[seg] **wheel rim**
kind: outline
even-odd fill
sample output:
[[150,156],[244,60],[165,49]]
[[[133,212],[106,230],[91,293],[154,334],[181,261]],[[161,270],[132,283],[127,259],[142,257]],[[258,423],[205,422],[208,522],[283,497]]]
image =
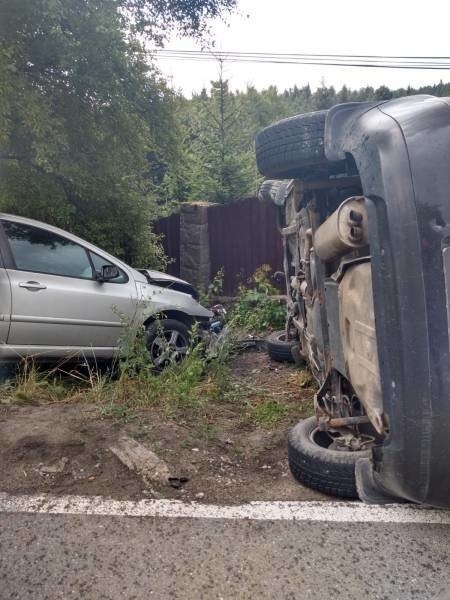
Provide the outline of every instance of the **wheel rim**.
[[[335,436],[331,435],[325,431],[322,431],[315,427],[310,434],[310,440],[316,445],[324,449],[328,449],[334,451],[352,453],[364,451],[365,447],[353,448],[352,449],[351,444],[339,443],[339,438],[344,442],[344,437],[339,434]],[[368,436],[362,436],[363,438]]]
[[309,437],[310,437],[311,442],[320,447],[327,450],[332,443],[332,438],[325,432],[319,430],[316,426],[311,432]]
[[160,332],[151,343],[150,348],[150,353],[151,359],[156,368],[160,369],[170,365],[176,364],[182,361],[185,357],[188,351],[188,341],[180,331],[173,329],[169,329]]

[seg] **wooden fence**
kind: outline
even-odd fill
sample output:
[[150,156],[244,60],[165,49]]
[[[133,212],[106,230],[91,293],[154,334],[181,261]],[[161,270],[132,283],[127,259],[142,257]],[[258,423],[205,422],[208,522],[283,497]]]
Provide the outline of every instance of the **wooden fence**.
[[166,270],[170,274],[177,277],[180,277],[180,213],[174,213],[167,217],[162,218],[155,222],[153,226],[154,232],[161,236],[161,240],[165,253],[171,260]]
[[[273,272],[282,270],[282,249],[281,238],[276,225],[276,210],[274,205],[262,202],[255,198],[248,198],[243,200],[221,205],[213,204],[207,207],[207,217],[209,244],[210,280],[222,268],[224,272],[223,294],[228,295],[234,294],[240,282],[246,282],[259,266],[267,263]],[[169,266],[168,272],[176,276],[183,276],[180,260],[180,215],[176,214],[156,222],[154,230],[164,236],[163,245],[167,255],[174,260]]]

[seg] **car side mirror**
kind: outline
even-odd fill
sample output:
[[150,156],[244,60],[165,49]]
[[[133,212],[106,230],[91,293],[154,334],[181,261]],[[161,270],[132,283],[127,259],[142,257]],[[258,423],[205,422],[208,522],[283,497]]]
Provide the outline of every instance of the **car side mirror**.
[[111,280],[116,278],[120,276],[120,271],[118,267],[114,265],[103,265],[99,274],[97,271],[97,281],[103,282]]

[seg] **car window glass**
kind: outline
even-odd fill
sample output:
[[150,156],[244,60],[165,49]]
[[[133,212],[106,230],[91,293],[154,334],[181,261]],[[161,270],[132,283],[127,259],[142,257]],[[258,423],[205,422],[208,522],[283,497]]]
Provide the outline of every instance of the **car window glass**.
[[72,277],[87,279],[93,279],[92,267],[86,250],[81,246],[63,237],[44,229],[10,221],[3,221],[3,227],[9,242],[17,269],[21,270]]
[[[108,260],[90,251],[89,252],[90,256],[96,272],[101,272],[103,266],[117,266]],[[113,279],[109,280],[109,282],[114,283],[124,283],[128,281],[128,276],[119,268],[120,275]]]

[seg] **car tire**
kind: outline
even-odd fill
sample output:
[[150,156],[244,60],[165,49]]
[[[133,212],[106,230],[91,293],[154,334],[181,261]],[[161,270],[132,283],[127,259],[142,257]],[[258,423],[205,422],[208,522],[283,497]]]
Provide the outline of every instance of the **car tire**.
[[258,133],[255,139],[256,157],[258,169],[264,176],[277,179],[301,177],[307,167],[310,172],[313,165],[329,165],[324,152],[324,133],[327,110],[323,110],[295,116],[279,121],[265,128]]
[[286,334],[285,330],[273,332],[266,339],[267,351],[270,358],[278,362],[288,362],[292,363],[295,362],[292,350],[299,342],[295,340],[286,341]]
[[355,471],[356,463],[360,458],[369,458],[372,450],[349,451],[329,450],[323,442],[329,436],[324,432],[319,431],[316,417],[311,417],[300,422],[290,430],[288,438],[288,457],[290,470],[297,481],[310,488],[329,495],[351,499],[358,499]]
[[187,355],[190,345],[190,334],[188,329],[184,323],[174,319],[161,319],[152,322],[147,326],[146,331],[147,340],[146,341],[147,348],[150,354],[150,358],[156,371],[161,371],[166,367],[182,361]]

